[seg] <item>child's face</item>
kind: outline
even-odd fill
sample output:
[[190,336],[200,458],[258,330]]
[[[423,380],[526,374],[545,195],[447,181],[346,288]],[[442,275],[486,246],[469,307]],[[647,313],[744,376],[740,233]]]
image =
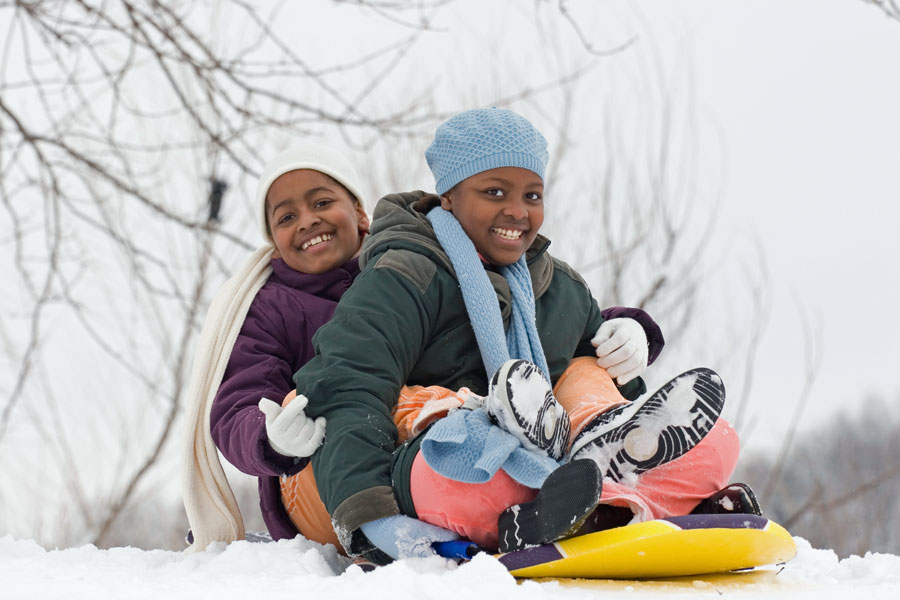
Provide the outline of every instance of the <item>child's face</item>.
[[277,178],[269,188],[266,199],[266,216],[275,247],[274,258],[282,258],[289,267],[302,273],[319,274],[340,266],[356,255],[360,247],[363,232],[368,230],[368,218],[361,206],[342,185],[323,173],[308,168],[288,172]]
[[543,183],[540,177],[530,170],[514,167],[503,167],[482,172],[463,180],[441,198],[441,207],[452,212],[483,258],[492,264],[500,266],[512,264],[522,256],[533,242],[543,222]]

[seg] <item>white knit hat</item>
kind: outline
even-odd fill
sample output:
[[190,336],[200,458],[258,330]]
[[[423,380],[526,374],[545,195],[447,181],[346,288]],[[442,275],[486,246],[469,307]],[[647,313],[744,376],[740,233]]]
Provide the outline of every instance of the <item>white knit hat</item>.
[[313,142],[304,142],[280,153],[266,164],[260,177],[257,192],[257,207],[264,239],[272,240],[268,230],[265,203],[269,188],[277,178],[288,172],[300,169],[316,170],[333,178],[344,186],[362,204],[362,195],[358,183],[360,179],[355,169],[343,154],[334,148]]

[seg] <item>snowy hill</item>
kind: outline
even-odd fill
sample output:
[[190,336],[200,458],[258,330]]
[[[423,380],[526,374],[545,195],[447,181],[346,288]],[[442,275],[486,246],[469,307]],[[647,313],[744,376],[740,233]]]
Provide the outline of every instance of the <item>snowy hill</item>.
[[301,600],[348,599],[417,599],[502,598],[506,600],[545,599],[671,597],[710,598],[731,597],[748,599],[805,598],[820,600],[845,599],[852,596],[870,598],[900,598],[900,556],[876,554],[839,560],[832,551],[813,549],[804,539],[796,538],[799,555],[778,573],[751,574],[738,584],[734,580],[666,582],[516,582],[496,560],[484,554],[462,567],[440,558],[401,562],[365,574],[355,565],[346,570],[347,560],[337,555],[334,549],[300,539],[264,544],[240,542],[195,554],[122,548],[101,551],[92,546],[48,551],[30,541],[17,541],[8,536],[0,539],[0,596],[3,600],[57,598],[77,599],[118,598],[189,599],[208,598],[219,600],[256,598]]

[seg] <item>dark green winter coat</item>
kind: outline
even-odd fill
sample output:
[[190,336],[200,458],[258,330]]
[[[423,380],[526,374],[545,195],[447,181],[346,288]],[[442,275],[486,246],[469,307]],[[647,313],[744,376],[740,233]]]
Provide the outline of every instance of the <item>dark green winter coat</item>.
[[[372,230],[364,245],[360,260],[362,272],[342,298],[331,321],[319,329],[313,340],[317,355],[293,376],[299,393],[310,399],[306,411],[312,419],[323,415],[327,420],[325,441],[311,459],[318,489],[343,545],[354,553],[351,535],[362,523],[399,513],[392,486],[391,463],[397,432],[390,413],[403,385],[440,385],[454,390],[464,386],[481,395],[487,393],[487,377],[453,268],[436,239],[429,221],[414,206],[437,198],[419,191],[382,197],[375,210]],[[539,235],[526,254],[536,297],[536,324],[554,384],[573,357],[595,354],[590,341],[604,319],[584,280],[570,266],[546,253],[550,241]],[[510,314],[510,291],[503,276],[488,269],[506,325]],[[621,390],[626,397],[635,397],[646,390],[638,378]]]

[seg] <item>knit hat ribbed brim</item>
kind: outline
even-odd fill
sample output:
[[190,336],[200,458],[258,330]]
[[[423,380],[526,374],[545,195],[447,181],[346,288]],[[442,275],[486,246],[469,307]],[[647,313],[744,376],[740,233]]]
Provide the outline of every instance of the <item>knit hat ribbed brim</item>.
[[359,185],[360,177],[351,163],[343,154],[334,148],[319,143],[305,142],[283,151],[266,164],[260,177],[257,189],[257,210],[264,239],[271,240],[271,235],[268,229],[266,213],[266,197],[270,187],[278,177],[288,172],[301,169],[309,169],[318,171],[331,177],[340,183],[362,204],[363,200]]
[[543,179],[549,157],[546,139],[527,119],[508,109],[489,108],[465,111],[451,118],[437,128],[434,140],[426,151],[426,160],[435,177],[437,194],[441,195],[461,181],[481,172],[502,167],[517,167],[530,170]]

